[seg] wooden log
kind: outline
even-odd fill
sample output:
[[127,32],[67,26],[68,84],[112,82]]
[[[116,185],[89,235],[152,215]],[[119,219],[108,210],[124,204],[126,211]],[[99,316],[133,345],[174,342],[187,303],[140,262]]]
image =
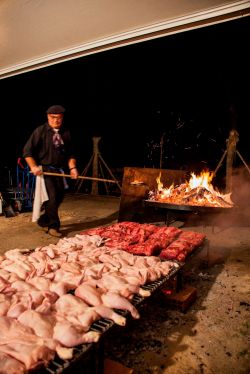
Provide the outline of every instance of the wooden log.
[[227,151],[226,170],[226,193],[228,193],[232,192],[232,177],[233,163],[236,152],[236,145],[239,139],[239,135],[237,131],[233,129],[233,130],[230,131],[229,137],[227,140]]
[[[92,171],[93,178],[97,178],[98,174],[98,159],[99,153],[98,144],[101,138],[102,137],[94,137],[92,138],[93,142],[93,152],[94,156],[93,160]],[[98,195],[98,184],[96,180],[97,179],[93,179],[91,193],[93,195]]]

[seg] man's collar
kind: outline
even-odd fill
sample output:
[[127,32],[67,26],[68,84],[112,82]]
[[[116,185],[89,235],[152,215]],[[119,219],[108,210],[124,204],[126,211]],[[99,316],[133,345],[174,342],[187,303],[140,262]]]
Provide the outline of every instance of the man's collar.
[[[49,125],[47,121],[45,124],[48,131],[53,131],[54,133],[54,128]],[[64,127],[62,125],[58,130],[60,133],[64,131]]]

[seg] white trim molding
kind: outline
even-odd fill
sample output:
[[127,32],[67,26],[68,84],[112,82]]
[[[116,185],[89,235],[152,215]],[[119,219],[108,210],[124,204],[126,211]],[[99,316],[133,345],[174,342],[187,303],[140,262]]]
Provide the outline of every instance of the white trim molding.
[[16,64],[0,70],[0,79],[8,77],[66,61],[107,50],[144,41],[169,35],[214,24],[223,22],[243,17],[250,15],[250,0],[242,0],[205,10],[162,22],[153,24],[138,28],[125,32],[82,44],[75,47],[51,53],[39,58],[31,59],[21,63]]

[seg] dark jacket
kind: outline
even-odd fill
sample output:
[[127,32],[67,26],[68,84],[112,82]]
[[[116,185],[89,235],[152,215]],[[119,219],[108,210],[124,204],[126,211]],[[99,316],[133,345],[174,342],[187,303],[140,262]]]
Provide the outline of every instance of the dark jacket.
[[23,158],[30,157],[35,159],[37,165],[52,166],[58,168],[62,168],[67,166],[67,161],[71,158],[75,158],[70,131],[61,126],[59,133],[61,135],[64,144],[57,148],[53,145],[53,139],[54,131],[48,123],[43,124],[35,129],[28,140],[23,149]]

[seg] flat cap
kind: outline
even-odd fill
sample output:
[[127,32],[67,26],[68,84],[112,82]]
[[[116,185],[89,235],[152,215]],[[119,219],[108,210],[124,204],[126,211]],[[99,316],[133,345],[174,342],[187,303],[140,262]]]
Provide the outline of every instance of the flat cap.
[[49,114],[63,114],[65,112],[65,108],[63,106],[59,105],[52,105],[54,106],[50,106],[47,110],[46,113]]

